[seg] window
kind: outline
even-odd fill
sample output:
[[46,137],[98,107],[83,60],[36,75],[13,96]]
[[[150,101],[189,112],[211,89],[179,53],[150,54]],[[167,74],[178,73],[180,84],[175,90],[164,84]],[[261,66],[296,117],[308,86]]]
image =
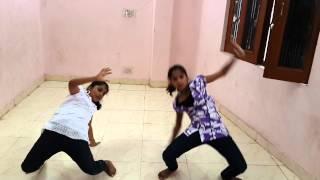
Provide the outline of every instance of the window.
[[301,83],[308,83],[311,68],[319,33],[320,19],[320,0],[232,0],[228,0],[228,15],[225,38],[224,50],[228,52],[232,52],[230,42],[230,38],[240,44],[247,54],[242,60],[255,64],[262,65],[265,67],[264,72],[264,77]]

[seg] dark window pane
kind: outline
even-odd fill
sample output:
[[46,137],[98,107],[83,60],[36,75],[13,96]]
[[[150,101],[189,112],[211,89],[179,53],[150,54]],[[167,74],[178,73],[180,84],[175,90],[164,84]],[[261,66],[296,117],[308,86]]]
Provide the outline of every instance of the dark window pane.
[[242,46],[244,49],[251,50],[253,49],[255,33],[256,33],[256,29],[258,20],[260,7],[261,3],[261,0],[248,0],[248,5],[246,17],[245,24],[244,38],[242,42]]
[[282,46],[279,64],[280,66],[292,68],[303,69],[304,65],[304,56],[305,52],[308,47],[311,36],[312,30],[314,25],[313,22],[313,16],[315,16],[315,0],[291,0],[290,3],[288,18],[284,34],[283,44]]
[[235,0],[234,3],[235,3],[234,6],[234,10],[233,14],[232,25],[231,36],[233,37],[233,41],[236,41],[238,34],[238,32],[240,20],[242,5],[242,0]]

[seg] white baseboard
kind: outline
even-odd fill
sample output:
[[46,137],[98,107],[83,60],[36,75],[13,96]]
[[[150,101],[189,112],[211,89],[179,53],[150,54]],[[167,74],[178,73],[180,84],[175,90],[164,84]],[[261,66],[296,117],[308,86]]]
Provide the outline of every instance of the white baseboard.
[[[151,81],[143,79],[130,79],[123,78],[119,79],[109,79],[110,83],[117,84],[123,84],[140,85],[150,85],[151,87],[158,88],[163,88],[167,87],[167,82],[165,81]],[[45,80],[48,81],[68,81],[72,79],[73,78],[78,78],[75,76],[70,76],[52,75],[45,75]]]
[[11,101],[11,102],[5,105],[1,108],[0,109],[0,118],[3,116],[15,106],[15,105],[14,101]]
[[45,81],[68,81],[72,79],[74,77],[72,76],[58,75],[49,75],[45,74]]
[[168,84],[168,82],[166,81],[150,81],[149,83],[150,87],[157,88],[166,88]]
[[269,141],[256,131],[247,124],[236,115],[231,112],[231,111],[221,104],[217,103],[219,109],[221,113],[229,119],[248,135],[250,137],[253,139],[266,150],[271,154],[278,159],[286,166],[298,176],[302,180],[317,180],[317,178],[313,176],[297,163],[292,159],[288,158],[284,153],[280,151]]

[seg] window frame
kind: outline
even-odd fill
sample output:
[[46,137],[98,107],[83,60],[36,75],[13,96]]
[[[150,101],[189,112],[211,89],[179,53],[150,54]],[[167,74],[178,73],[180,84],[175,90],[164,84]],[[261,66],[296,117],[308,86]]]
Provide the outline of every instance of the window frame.
[[[315,15],[313,19],[315,25],[312,30],[311,37],[308,47],[305,53],[304,64],[303,69],[298,69],[286,67],[279,66],[281,52],[283,41],[283,34],[284,34],[288,18],[290,3],[291,0],[280,0],[282,1],[276,1],[275,9],[276,7],[279,12],[279,8],[284,14],[282,16],[278,16],[276,10],[274,15],[278,19],[273,23],[275,23],[271,33],[270,34],[269,46],[265,63],[265,68],[263,77],[272,79],[288,81],[299,83],[303,83],[308,84],[309,79],[311,72],[315,52],[319,35],[319,29],[320,13],[319,4],[316,0],[317,5],[315,11]],[[283,9],[280,8],[282,2],[284,2]]]
[[[267,3],[270,1],[265,0],[261,0],[261,5],[259,11],[258,19],[256,27],[256,30],[253,43],[253,48],[254,49],[250,50],[245,49],[246,55],[246,56],[241,58],[237,57],[240,59],[247,62],[254,64],[262,64],[262,60],[264,52],[264,47],[266,46],[261,46],[266,35],[265,33],[265,29],[264,28],[266,23],[268,23],[266,16],[268,15],[267,11],[270,3]],[[228,17],[227,24],[225,32],[226,32],[224,40],[224,51],[231,53],[233,53],[232,46],[230,42],[231,38],[231,37],[226,35],[231,35],[234,10],[235,6],[234,5],[236,0],[228,0],[228,4],[227,6],[229,7],[227,13]],[[250,0],[242,0],[242,8],[241,12],[240,19],[238,34],[236,41],[238,44],[242,44],[243,38],[244,40],[245,27],[246,15],[247,17],[248,1]]]
[[[264,66],[264,72],[263,77],[267,78],[307,84],[310,76],[320,30],[320,2],[316,1],[315,15],[313,20],[315,24],[312,30],[311,40],[305,53],[304,68],[300,69],[279,66],[283,36],[288,18],[289,9],[291,0],[275,0],[275,4],[273,17],[277,17],[281,11],[284,14],[278,19],[277,19],[270,33],[270,37],[268,42],[268,33],[270,24],[271,14],[273,7],[274,0],[262,0],[261,3],[258,21],[252,51],[246,49],[246,56],[242,58],[237,57],[242,60],[256,65],[260,65]],[[231,38],[232,25],[235,5],[235,0],[228,0],[227,3],[225,24],[222,50],[226,52],[233,53],[231,43],[230,44]],[[240,45],[242,44],[245,28],[244,26],[247,12],[248,0],[242,0],[242,6],[238,34],[236,41]],[[266,59],[263,61],[266,50]],[[283,8],[282,7],[282,2],[284,3]]]

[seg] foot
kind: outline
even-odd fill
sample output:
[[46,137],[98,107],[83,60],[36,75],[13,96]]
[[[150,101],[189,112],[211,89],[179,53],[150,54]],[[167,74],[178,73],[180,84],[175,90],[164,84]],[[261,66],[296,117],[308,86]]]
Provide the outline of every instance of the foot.
[[158,175],[159,179],[162,180],[166,179],[175,171],[168,170],[170,169],[166,169],[161,171],[160,171]]
[[105,172],[111,177],[115,176],[116,172],[116,169],[112,162],[108,160],[106,160],[105,163],[106,163],[106,167]]

